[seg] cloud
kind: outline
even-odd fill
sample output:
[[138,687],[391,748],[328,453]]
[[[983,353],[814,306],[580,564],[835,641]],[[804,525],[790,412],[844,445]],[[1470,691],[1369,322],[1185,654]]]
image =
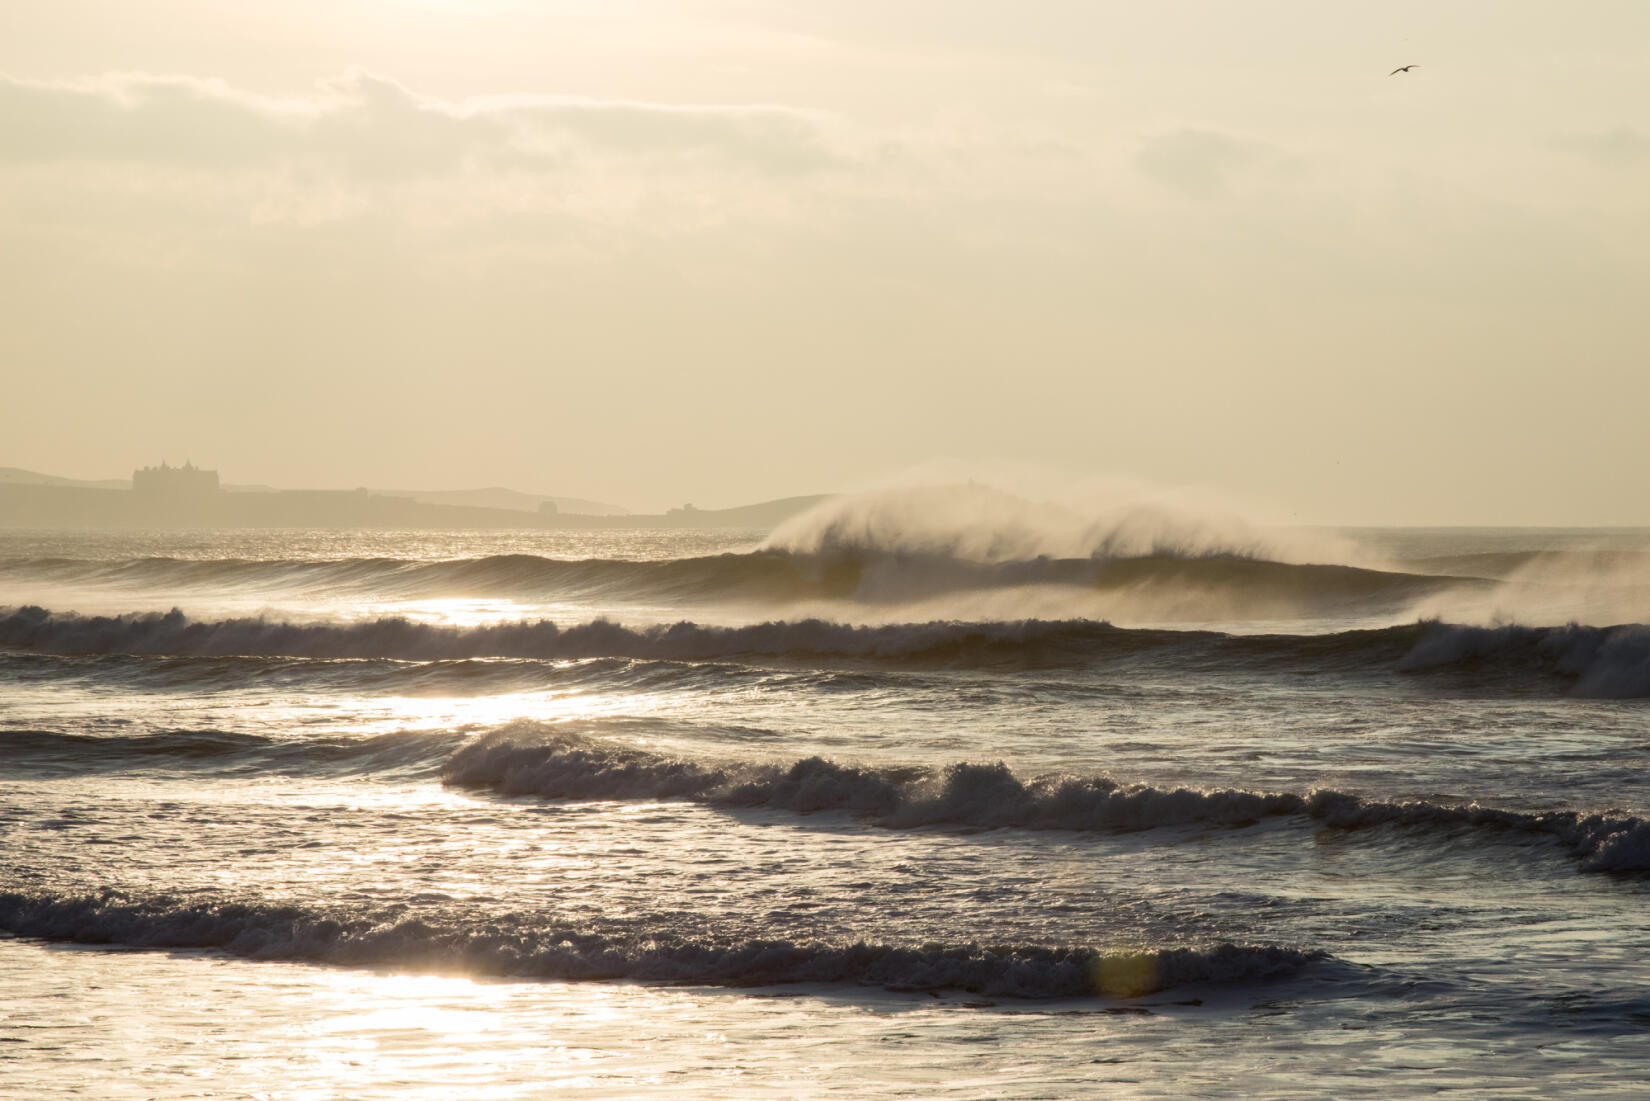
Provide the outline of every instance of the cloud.
[[0,164],[118,162],[209,170],[301,164],[368,178],[418,178],[481,166],[551,171],[580,156],[699,160],[748,172],[790,174],[827,167],[839,157],[829,134],[830,120],[816,113],[772,105],[664,104],[541,96],[492,97],[454,102],[424,96],[387,77],[358,69],[321,83],[310,96],[283,99],[257,96],[218,81],[178,75],[114,74],[87,80],[43,83],[0,78]]
[[1559,139],[1556,143],[1559,147],[1581,154],[1608,168],[1617,169],[1633,167],[1650,160],[1650,136],[1622,125],[1609,132],[1575,135]]
[[232,163],[264,156],[280,146],[296,128],[281,104],[256,101],[218,82],[190,78],[129,75],[58,84],[32,83],[0,77],[0,163],[102,160],[107,161],[143,160],[203,166]]
[[1143,144],[1136,156],[1136,167],[1153,180],[1192,198],[1211,199],[1224,192],[1235,175],[1259,161],[1268,150],[1264,145],[1210,130],[1184,129],[1176,132],[1152,137]]

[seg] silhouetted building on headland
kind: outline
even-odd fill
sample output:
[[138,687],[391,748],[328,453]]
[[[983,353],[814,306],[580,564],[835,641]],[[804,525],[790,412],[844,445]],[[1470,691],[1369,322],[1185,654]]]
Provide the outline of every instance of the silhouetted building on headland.
[[172,468],[164,462],[159,466],[143,468],[132,473],[132,491],[149,502],[194,502],[214,498],[220,490],[218,471],[200,469],[188,461],[182,467]]

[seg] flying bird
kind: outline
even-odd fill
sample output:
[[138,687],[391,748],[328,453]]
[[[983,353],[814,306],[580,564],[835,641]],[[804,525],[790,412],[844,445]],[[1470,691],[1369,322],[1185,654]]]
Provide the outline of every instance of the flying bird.
[[1406,65],[1393,70],[1389,75],[1390,76],[1402,72],[1408,72],[1418,66],[1418,62],[1414,64]]

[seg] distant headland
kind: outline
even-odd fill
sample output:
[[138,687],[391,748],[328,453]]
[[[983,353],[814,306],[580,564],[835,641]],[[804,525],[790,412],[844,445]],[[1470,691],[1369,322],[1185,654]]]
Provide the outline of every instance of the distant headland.
[[828,498],[824,495],[794,497],[727,509],[698,509],[688,504],[661,514],[636,514],[602,502],[524,493],[501,488],[456,491],[290,490],[221,484],[218,471],[199,468],[190,461],[177,468],[164,463],[135,470],[129,483],[117,480],[80,481],[13,468],[0,468],[0,528],[342,528],[456,530],[495,529],[582,529],[681,528],[768,529]]

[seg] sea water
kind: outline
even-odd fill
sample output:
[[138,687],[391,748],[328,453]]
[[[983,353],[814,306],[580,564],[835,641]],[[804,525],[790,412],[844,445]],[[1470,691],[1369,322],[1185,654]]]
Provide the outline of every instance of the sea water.
[[0,533],[0,1095],[49,1098],[698,1096],[1639,1097],[1650,1078],[1650,715],[1644,531],[1362,531],[1299,546],[1031,541],[1010,524],[986,539],[891,538],[875,513],[775,539],[750,531]]

